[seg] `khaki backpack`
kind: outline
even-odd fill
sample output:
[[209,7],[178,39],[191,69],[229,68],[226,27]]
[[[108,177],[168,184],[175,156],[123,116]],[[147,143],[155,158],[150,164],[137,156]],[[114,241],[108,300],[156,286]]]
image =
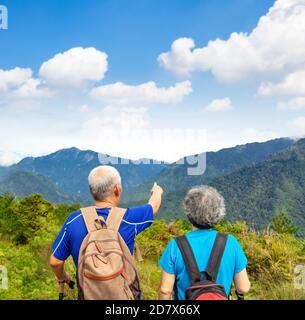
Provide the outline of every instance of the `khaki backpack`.
[[138,278],[133,259],[129,249],[124,241],[118,231],[123,217],[127,209],[115,208],[111,209],[106,221],[96,213],[96,207],[88,207],[81,210],[88,233],[82,243],[79,254],[78,267],[78,276],[79,298],[83,300],[139,300],[141,293]]

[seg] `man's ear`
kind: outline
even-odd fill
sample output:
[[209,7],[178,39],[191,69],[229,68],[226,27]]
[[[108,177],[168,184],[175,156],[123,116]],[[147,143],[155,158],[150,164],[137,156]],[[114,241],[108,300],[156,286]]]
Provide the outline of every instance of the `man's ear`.
[[117,185],[114,187],[114,193],[116,197],[120,197],[122,190],[121,186]]

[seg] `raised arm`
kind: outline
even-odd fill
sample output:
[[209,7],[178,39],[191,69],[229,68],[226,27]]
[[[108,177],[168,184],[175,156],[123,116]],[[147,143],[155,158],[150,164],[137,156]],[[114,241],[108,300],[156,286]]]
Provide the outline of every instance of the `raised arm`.
[[148,202],[152,207],[153,209],[153,214],[156,216],[161,205],[162,199],[163,189],[155,182],[151,190],[151,196]]

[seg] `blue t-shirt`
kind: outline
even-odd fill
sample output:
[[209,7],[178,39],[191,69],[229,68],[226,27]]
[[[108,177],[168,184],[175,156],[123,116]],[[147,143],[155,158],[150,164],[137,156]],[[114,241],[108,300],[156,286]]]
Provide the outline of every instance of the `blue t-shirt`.
[[[224,287],[227,295],[229,295],[233,279],[235,274],[241,272],[246,266],[248,262],[244,252],[236,238],[230,235],[229,235],[220,266],[218,275],[216,281],[217,284],[222,284]],[[179,300],[185,300],[185,291],[190,285],[190,279],[185,266],[182,255],[174,238],[169,243],[159,262],[160,267],[167,273],[175,275]],[[188,233],[186,236],[191,246],[200,271],[202,272],[206,270],[208,262],[217,233],[215,230],[197,230]]]
[[[78,256],[81,245],[88,232],[80,209],[69,216],[55,241],[52,247],[53,256],[60,260],[66,260],[71,255],[72,255],[75,265],[78,266]],[[153,221],[153,210],[151,205],[147,204],[139,207],[128,208],[126,211],[119,229],[120,234],[126,243],[131,253],[133,254],[135,238],[137,234],[138,234],[151,225]],[[103,217],[106,220],[111,208],[98,208],[97,211],[98,215]]]

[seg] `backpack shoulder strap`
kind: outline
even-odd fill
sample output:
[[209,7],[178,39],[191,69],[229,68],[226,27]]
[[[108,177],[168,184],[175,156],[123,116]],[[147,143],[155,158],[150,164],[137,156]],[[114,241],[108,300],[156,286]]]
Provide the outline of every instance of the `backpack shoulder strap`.
[[106,222],[107,228],[116,232],[118,232],[120,226],[123,218],[127,209],[120,208],[116,207],[112,207],[110,211],[106,220]]
[[186,237],[187,236],[181,236],[176,238],[175,239],[177,244],[179,248],[183,258],[186,268],[191,280],[192,285],[200,281],[201,275],[196,261],[194,255],[193,251]]
[[87,229],[88,233],[92,232],[96,230],[97,230],[96,223],[99,219],[97,212],[95,207],[91,206],[92,207],[81,208],[81,212]]
[[214,282],[216,281],[220,265],[228,237],[228,234],[222,233],[217,233],[216,239],[214,243],[212,251],[209,259],[208,266],[206,272],[210,279]]

